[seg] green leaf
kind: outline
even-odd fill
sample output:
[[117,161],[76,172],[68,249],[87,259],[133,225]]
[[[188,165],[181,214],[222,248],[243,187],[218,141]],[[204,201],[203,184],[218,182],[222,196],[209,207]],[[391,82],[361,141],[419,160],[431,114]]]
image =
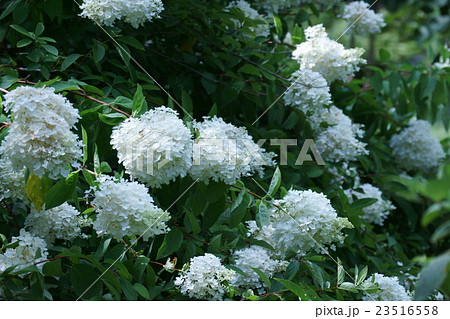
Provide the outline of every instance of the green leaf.
[[105,123],[112,126],[115,126],[121,123],[128,117],[121,113],[110,113],[106,114],[98,113],[100,120]]
[[365,266],[358,274],[356,280],[356,286],[359,286],[366,278],[368,271],[368,266]]
[[52,180],[45,176],[41,178],[34,174],[30,174],[27,181],[26,186],[26,194],[28,198],[34,205],[38,213],[42,208],[45,202],[46,197],[48,192],[52,186],[53,182]]
[[206,192],[206,199],[209,203],[213,203],[217,201],[223,197],[223,195],[228,187],[225,183],[219,182],[211,182],[207,185]]
[[375,293],[378,291],[378,287],[377,284],[372,282],[366,281],[367,282],[363,282],[357,287],[358,289],[370,294],[371,293]]
[[381,62],[385,62],[390,59],[390,53],[386,50],[382,48],[381,48],[379,52],[380,56]]
[[438,227],[431,237],[431,241],[434,243],[436,243],[441,240],[449,236],[450,234],[450,221],[446,221]]
[[[74,264],[70,272],[69,276],[72,284],[71,286],[78,298],[83,294],[82,299],[84,300],[88,300],[94,297],[103,295],[103,284],[101,280],[97,280],[100,277],[96,270],[91,266],[87,264]],[[95,284],[93,284],[96,280],[97,281]]]
[[134,263],[133,266],[132,270],[133,276],[137,282],[141,281],[143,275],[145,270],[149,264],[150,259],[144,256],[139,256]]
[[95,43],[92,48],[93,52],[93,59],[95,63],[97,63],[101,61],[105,55],[105,49],[101,43]]
[[258,227],[261,227],[265,225],[268,225],[270,221],[270,217],[271,211],[264,201],[261,201],[258,207],[258,212],[255,217],[256,222]]
[[276,15],[274,13],[273,18],[273,19],[277,35],[280,37],[281,36],[283,31],[282,22],[280,18]]
[[45,263],[42,269],[44,275],[49,276],[56,277],[60,277],[63,275],[62,266],[61,267],[62,260],[60,259],[55,259],[57,260],[50,261]]
[[281,173],[279,168],[278,165],[272,177],[268,191],[268,195],[271,196],[273,196],[277,191],[281,184]]
[[265,274],[260,270],[256,268],[252,268],[252,270],[256,272],[258,275],[264,282],[270,291],[271,287],[271,283],[270,280],[267,276],[266,274]]
[[43,24],[40,21],[36,26],[35,30],[34,32],[36,36],[40,36],[43,32],[45,28]]
[[0,16],[0,20],[1,20],[11,13],[16,7],[20,2],[22,0],[16,0],[12,2],[11,2],[2,13]]
[[127,36],[123,36],[117,39],[118,41],[133,47],[142,51],[145,51],[145,49],[141,42],[139,42],[136,38]]
[[212,117],[216,115],[217,115],[217,105],[215,102],[208,114],[208,116]]
[[321,268],[315,264],[310,261],[305,261],[307,267],[311,273],[314,283],[318,288],[323,289],[324,287],[325,279],[322,272]]
[[110,238],[105,238],[107,239],[102,239],[101,243],[98,246],[97,250],[95,254],[98,258],[102,258],[106,252],[110,244],[112,239]]
[[338,263],[337,268],[337,286],[340,286],[344,281],[345,277],[345,273],[342,262],[341,261],[338,257],[337,259]]
[[202,215],[203,215],[202,223],[203,229],[207,229],[214,225],[214,224],[218,219],[225,209],[225,198],[224,194],[221,194],[221,199],[212,203],[208,203],[208,204]]
[[348,291],[355,293],[359,292],[358,291],[354,283],[347,282],[343,282],[339,287],[339,289],[340,289]]
[[294,261],[290,263],[286,269],[284,276],[286,279],[291,280],[294,278],[298,271],[300,267],[300,263],[298,261]]
[[147,265],[147,273],[145,281],[146,285],[152,287],[150,286],[155,286],[157,278],[156,279],[156,275],[151,265]]
[[350,206],[353,209],[360,209],[371,205],[377,202],[377,199],[373,198],[360,198],[362,199],[358,199],[352,202]]
[[415,291],[414,300],[426,300],[427,297],[434,292],[434,290],[439,288],[448,274],[448,269],[450,262],[450,253],[448,250],[447,252],[439,256],[434,259],[428,264],[423,268],[419,276],[419,280],[415,287]]
[[112,168],[110,166],[107,162],[101,162],[100,167],[100,172],[103,173],[110,173],[112,172]]
[[240,72],[253,75],[260,76],[260,69],[257,67],[251,64],[246,64],[237,71]]
[[44,50],[51,54],[55,56],[58,56],[58,49],[56,47],[49,45],[43,45],[40,47],[44,48]]
[[130,61],[131,54],[129,49],[127,45],[123,44],[119,45],[118,44],[114,44],[118,53],[126,65],[128,66]]
[[164,239],[162,244],[158,250],[156,259],[160,259],[168,256],[179,249],[181,247],[183,240],[184,237],[182,232],[178,229],[177,228],[173,228],[170,232],[165,235]]
[[27,46],[33,42],[31,39],[21,39],[21,40],[17,42],[17,48],[19,48]]
[[10,25],[11,28],[24,35],[28,37],[33,39],[34,37],[34,35],[30,32],[29,32],[25,29],[22,27],[18,25]]
[[65,70],[77,60],[77,59],[82,56],[79,54],[71,54],[71,55],[65,58],[61,66],[61,71],[63,71]]
[[88,159],[88,137],[87,132],[83,126],[81,126],[82,131],[83,149],[83,166],[85,165]]
[[137,291],[136,290],[132,284],[127,280],[123,278],[119,278],[122,290],[123,294],[124,293],[126,300],[131,301],[136,301],[138,297]]
[[291,281],[285,279],[275,278],[275,280],[279,282],[286,288],[292,292],[302,300],[305,301],[309,300],[309,298],[307,294],[304,289],[295,283]]
[[247,208],[250,202],[250,198],[249,194],[244,190],[243,188],[233,203],[230,209],[230,227],[233,228],[237,226],[242,220],[247,212]]
[[138,293],[145,299],[148,300],[150,300],[150,296],[149,292],[143,285],[139,283],[135,283],[133,286]]
[[94,86],[85,84],[80,84],[81,87],[85,90],[89,92],[91,92],[99,96],[104,96],[104,92],[98,88]]
[[183,90],[182,93],[182,106],[185,112],[186,112],[192,116],[193,112],[193,103],[191,98],[187,92]]
[[77,171],[70,174],[66,179],[62,179],[49,189],[45,199],[45,209],[48,210],[52,208],[56,207],[62,204],[71,197],[75,190],[78,181],[79,171]]
[[190,210],[186,211],[186,215],[189,221],[189,223],[192,229],[193,234],[198,234],[201,230],[201,228],[197,219]]
[[96,174],[100,174],[101,172],[100,161],[98,152],[98,148],[97,144],[95,144],[94,149],[94,170]]
[[132,115],[134,117],[141,114],[145,113],[147,110],[147,103],[143,94],[142,88],[138,83],[137,88],[133,98]]

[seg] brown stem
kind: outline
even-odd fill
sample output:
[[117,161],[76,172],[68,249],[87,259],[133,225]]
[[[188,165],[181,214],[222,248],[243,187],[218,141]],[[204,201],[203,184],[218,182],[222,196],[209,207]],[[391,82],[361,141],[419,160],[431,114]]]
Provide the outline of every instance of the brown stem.
[[7,203],[5,199],[2,200],[2,201],[6,208],[8,212],[8,213],[12,219],[17,229],[20,229],[21,228],[19,224],[16,219],[16,218],[14,214],[12,211],[12,210]]
[[0,91],[6,94],[10,92],[9,91],[5,89],[1,88],[0,87]]
[[[88,99],[98,103],[101,104],[106,105],[115,111],[124,115],[128,117],[131,117],[131,115],[113,106],[109,103],[99,100],[93,97],[88,95],[84,92],[79,92],[72,90],[66,90],[69,92],[77,95],[82,96]],[[19,83],[34,85],[36,84],[35,82],[31,82],[26,80],[20,80],[16,82]]]

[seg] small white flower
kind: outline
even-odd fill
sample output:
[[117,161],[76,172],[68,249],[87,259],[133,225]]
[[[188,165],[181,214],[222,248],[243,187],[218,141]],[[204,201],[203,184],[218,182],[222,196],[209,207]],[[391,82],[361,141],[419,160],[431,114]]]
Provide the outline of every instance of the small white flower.
[[78,211],[72,206],[64,202],[63,204],[48,210],[42,210],[38,213],[34,207],[31,208],[31,212],[27,217],[25,221],[25,227],[33,234],[46,240],[49,245],[57,239],[71,240],[82,236],[81,228],[82,226]]
[[345,49],[343,45],[335,41],[328,38],[325,28],[321,24],[312,27],[308,27],[305,31],[306,41],[297,46],[293,53],[293,58],[300,63],[300,69],[304,70],[308,69],[320,73],[329,83],[335,80],[341,80],[346,81],[348,76],[352,75],[359,70],[358,64],[367,62],[361,57],[364,52],[362,48]]
[[173,272],[175,268],[175,265],[173,261],[172,263],[169,257],[163,267],[166,270],[170,272]]
[[214,300],[222,300],[224,295],[228,290],[227,284],[230,283],[235,275],[235,271],[225,268],[221,263],[219,258],[207,252],[204,256],[199,256],[191,258],[189,268],[186,272],[181,274],[176,278],[175,283],[176,286],[180,286],[181,293],[187,295],[191,298]]
[[136,182],[128,182],[124,180],[116,181],[112,178],[108,177],[101,177],[99,187],[94,189],[94,199],[91,203],[96,206],[97,215],[93,227],[99,235],[111,235],[114,239],[119,240],[126,236],[142,236],[145,241],[154,236],[165,233],[169,230],[165,223],[170,219],[170,215],[159,208],[153,203],[153,199],[148,193],[148,189],[143,185]]
[[200,123],[194,123],[194,127],[199,131],[199,136],[194,142],[194,161],[189,173],[193,178],[208,183],[210,179],[217,181],[222,181],[228,184],[233,184],[238,179],[244,176],[250,176],[255,173],[263,174],[263,166],[267,165],[271,166],[275,164],[272,159],[275,155],[274,153],[266,153],[264,149],[258,146],[252,139],[245,128],[232,125],[224,122],[222,118],[215,117],[211,118],[205,117],[204,121]]
[[411,297],[403,286],[401,286],[397,277],[388,277],[381,274],[376,273],[364,282],[373,282],[378,284],[379,291],[375,293],[365,293],[365,296],[363,298],[364,301],[372,301],[373,299],[376,301],[411,301]]
[[445,154],[442,146],[437,139],[431,135],[431,127],[428,121],[421,120],[417,120],[408,127],[404,129],[399,133],[393,136],[390,141],[390,146],[393,150],[393,154],[399,166],[409,171],[411,170],[415,170],[427,172],[434,170],[445,157]]
[[[357,189],[347,190],[346,189],[345,193],[349,199],[349,202],[352,203],[353,199],[352,195],[358,199],[369,198],[374,198],[378,200],[375,203],[362,209],[363,213],[361,217],[365,222],[377,224],[383,226],[384,221],[395,207],[390,201],[382,198],[382,192],[376,187],[370,184],[357,185]],[[361,191],[357,190],[361,188]]]
[[342,17],[348,21],[349,26],[355,30],[355,32],[361,35],[372,34],[381,32],[381,28],[387,24],[384,21],[382,14],[376,14],[372,9],[368,9],[370,5],[366,2],[362,1],[354,1],[345,5]]
[[178,117],[177,112],[167,107],[159,107],[145,113],[139,118],[130,118],[121,123],[119,126],[115,127],[111,136],[111,145],[118,151],[119,162],[124,165],[128,174],[142,182],[147,184],[152,187],[160,187],[173,181],[178,177],[185,177],[192,164],[192,145],[191,132]]
[[160,14],[164,7],[161,0],[135,0],[131,1],[127,0],[84,0],[83,4],[79,8],[83,10],[80,15],[80,16],[88,18],[102,24],[109,26],[114,26],[115,20],[119,20],[121,19],[130,24],[135,28],[137,28],[142,25],[147,21],[151,21],[156,18],[160,18]]

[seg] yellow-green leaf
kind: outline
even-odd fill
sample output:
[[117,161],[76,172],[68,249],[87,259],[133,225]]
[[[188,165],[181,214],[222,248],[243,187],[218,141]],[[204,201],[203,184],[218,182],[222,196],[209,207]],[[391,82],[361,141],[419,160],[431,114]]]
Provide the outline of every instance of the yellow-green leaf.
[[36,175],[30,174],[26,184],[26,194],[28,198],[34,205],[38,212],[41,210],[45,200],[47,193],[51,187],[53,183],[51,179],[45,176],[40,178]]

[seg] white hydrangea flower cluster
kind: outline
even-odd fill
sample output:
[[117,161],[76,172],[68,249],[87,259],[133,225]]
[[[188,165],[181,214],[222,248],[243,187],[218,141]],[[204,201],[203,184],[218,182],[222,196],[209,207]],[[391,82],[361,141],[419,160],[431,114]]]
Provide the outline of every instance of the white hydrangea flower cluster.
[[341,232],[345,228],[353,228],[353,225],[345,218],[338,217],[328,198],[323,194],[308,190],[304,191],[290,190],[283,199],[274,201],[274,204],[283,208],[274,207],[272,210],[272,220],[271,224],[274,229],[272,237],[276,245],[276,249],[284,254],[291,252],[298,254],[305,254],[310,251],[314,250],[319,253],[323,253],[323,247],[330,245],[331,250],[335,248],[332,243],[337,242],[343,242],[345,235]]
[[417,170],[427,172],[431,171],[436,168],[445,156],[443,148],[439,141],[431,135],[431,126],[429,122],[422,120],[417,120],[408,127],[404,129],[399,133],[393,136],[390,141],[390,146],[393,150],[393,154],[399,166],[407,170]]
[[187,295],[191,298],[213,300],[222,300],[224,295],[228,290],[227,284],[233,281],[235,275],[235,271],[227,269],[221,263],[220,259],[214,255],[207,253],[203,256],[199,256],[191,258],[189,268],[186,272],[179,275],[175,280],[175,285],[181,287],[181,293]]
[[347,20],[349,25],[357,33],[361,35],[372,34],[381,32],[381,28],[387,24],[384,21],[383,15],[375,13],[373,9],[369,9],[370,5],[366,2],[362,1],[354,1],[345,5],[342,16],[341,17]]
[[25,190],[25,169],[19,170],[21,171],[16,171],[13,169],[10,161],[4,158],[0,158],[0,200],[6,199],[10,199],[14,201],[18,200],[23,201],[27,201]]
[[161,187],[161,185],[166,184],[180,176],[185,177],[192,164],[192,145],[191,132],[178,117],[177,112],[167,107],[159,107],[145,113],[139,118],[130,118],[121,123],[119,126],[115,127],[111,136],[111,144],[118,152],[119,162],[123,163],[127,173],[142,182],[146,183],[152,187]]
[[27,217],[25,221],[25,226],[29,231],[32,234],[41,238],[45,239],[48,244],[52,244],[57,239],[72,240],[78,237],[83,237],[81,229],[82,223],[78,211],[72,206],[67,203],[63,203],[63,204],[48,210],[42,210],[39,212],[32,206],[31,212]]
[[372,301],[373,299],[376,301],[411,301],[411,296],[407,292],[405,288],[400,284],[397,277],[391,277],[385,276],[382,274],[376,273],[365,281],[367,282],[373,282],[378,284],[379,291],[375,293],[370,293],[370,297],[367,293],[363,297],[363,301]]
[[291,84],[290,88],[284,95],[284,100],[286,104],[297,108],[301,110],[306,114],[311,111],[313,112],[318,111],[318,109],[328,105],[332,103],[331,99],[330,88],[326,80],[320,73],[307,69],[305,70],[298,70],[293,73],[290,78]]
[[351,161],[356,160],[357,156],[364,155],[369,153],[366,148],[366,144],[357,139],[360,138],[364,135],[364,131],[361,129],[362,125],[353,123],[350,118],[343,113],[339,108],[332,106],[330,109],[320,114],[316,113],[312,118],[316,125],[321,122],[326,122],[332,125],[324,129],[320,128],[317,130],[315,143],[319,151],[323,158],[331,162]]
[[367,62],[361,56],[364,52],[362,48],[345,49],[343,45],[329,38],[325,29],[322,24],[309,27],[305,30],[306,41],[298,45],[293,53],[293,58],[299,62],[301,70],[309,69],[316,72],[320,73],[329,83],[335,80],[341,80],[346,81],[348,76],[359,70],[358,64]]
[[[267,22],[265,24],[260,24],[256,27],[249,28],[251,31],[255,33],[256,36],[268,37],[270,34],[270,27],[266,17],[258,13],[258,11],[252,8],[248,2],[244,0],[239,0],[231,2],[226,9],[233,8],[238,8],[244,13],[245,17],[252,20],[258,20]],[[238,25],[239,21],[236,21],[237,26]]]
[[114,239],[119,240],[126,236],[142,236],[145,241],[154,236],[165,233],[169,230],[165,223],[170,219],[170,215],[159,208],[153,203],[153,199],[148,193],[148,189],[143,185],[136,182],[128,182],[124,180],[115,181],[112,177],[101,177],[99,188],[93,188],[95,197],[91,204],[96,206],[97,215],[93,227],[99,235],[111,235]]
[[275,164],[273,160],[275,153],[268,153],[254,142],[244,127],[237,127],[231,124],[224,122],[222,118],[215,117],[211,118],[205,117],[203,122],[199,123],[194,123],[194,127],[199,131],[199,136],[194,142],[194,161],[189,173],[193,178],[208,183],[210,178],[215,181],[220,180],[228,184],[233,184],[238,179],[243,176],[249,176],[255,173],[263,174],[263,166],[267,165],[271,166]]
[[[368,223],[376,224],[382,226],[384,221],[395,207],[391,201],[382,198],[382,192],[376,187],[370,184],[366,184],[358,185],[357,189],[347,190],[344,191],[348,198],[350,203],[354,202],[353,201],[353,195],[358,199],[369,198],[374,198],[378,201],[369,206],[363,208],[362,210],[364,214],[361,217],[361,219]],[[357,190],[361,188],[361,191]]]
[[252,268],[257,268],[270,278],[277,272],[285,270],[289,263],[286,261],[274,259],[272,253],[267,249],[263,247],[255,245],[235,251],[231,257],[235,260],[233,264],[244,272],[247,276],[237,273],[231,284],[232,286],[247,289],[256,289],[259,294],[264,293],[267,288],[266,284]]
[[162,0],[135,0],[131,1],[125,0],[84,0],[83,4],[79,8],[82,9],[80,16],[88,18],[102,24],[109,26],[114,26],[115,20],[119,20],[121,19],[130,24],[135,28],[137,28],[142,25],[147,21],[151,21],[156,18],[160,18],[160,14],[164,8]]
[[68,164],[76,165],[76,159],[82,156],[82,143],[71,130],[79,117],[78,112],[66,98],[59,94],[55,94],[53,88],[39,88],[22,86],[5,95],[4,108],[11,112],[14,119],[9,129],[9,133],[5,138],[0,148],[0,152],[4,158],[11,161],[12,167],[18,171],[22,171],[25,166],[33,173],[41,178],[46,172],[51,178],[55,178],[60,174],[67,176],[68,171],[64,166]]
[[[2,254],[0,254],[0,272],[5,271],[8,267],[17,266],[14,271],[20,270],[40,261],[46,260],[48,255],[46,242],[42,239],[34,236],[30,233],[22,229],[21,229],[18,237],[14,237],[11,239],[11,243],[18,241],[18,246],[15,248],[9,248]],[[39,250],[40,252],[40,257],[35,258]]]

